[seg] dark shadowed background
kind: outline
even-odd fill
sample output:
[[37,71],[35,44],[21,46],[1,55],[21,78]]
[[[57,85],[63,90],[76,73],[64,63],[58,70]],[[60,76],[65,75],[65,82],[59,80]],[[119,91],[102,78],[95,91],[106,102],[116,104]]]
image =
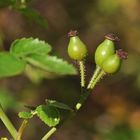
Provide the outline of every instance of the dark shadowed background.
[[[99,43],[104,40],[104,35],[108,33],[112,32],[118,35],[121,41],[116,44],[118,48],[121,48],[128,52],[128,59],[124,61],[120,71],[114,75],[106,76],[96,87],[92,94],[87,101],[82,109],[78,112],[77,116],[65,123],[49,140],[132,140],[140,140],[140,0],[88,0],[84,1],[80,0],[32,0],[29,6],[35,9],[47,20],[48,24],[47,28],[40,26],[39,24],[29,20],[18,12],[6,6],[0,8],[0,50],[8,50],[11,44],[16,38],[27,37],[35,37],[44,40],[52,45],[53,50],[53,54],[63,58],[72,63],[77,67],[77,64],[68,57],[67,50],[69,40],[67,33],[72,29],[77,29],[80,37],[87,45],[88,51],[88,56],[85,63],[86,65],[86,80],[88,82],[95,67],[94,58],[94,52]],[[46,98],[56,99],[65,103],[73,107],[76,103],[80,94],[80,83],[79,76],[54,77],[48,74],[48,78],[42,80],[32,81],[24,75],[3,79],[0,80],[0,98],[3,102],[4,109],[6,110],[8,115],[15,125],[18,127],[22,120],[17,117],[18,112],[25,109],[23,105],[29,105],[34,106],[43,103]],[[24,134],[24,140],[39,140],[49,128],[46,126],[36,118],[33,118],[30,122]],[[10,136],[2,122],[0,122],[0,137],[5,136],[10,137]]]

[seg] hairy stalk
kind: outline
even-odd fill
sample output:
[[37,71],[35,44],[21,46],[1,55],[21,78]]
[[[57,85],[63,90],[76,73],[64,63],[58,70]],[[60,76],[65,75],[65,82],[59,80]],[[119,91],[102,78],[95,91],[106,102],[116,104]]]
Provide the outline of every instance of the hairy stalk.
[[99,81],[103,78],[106,73],[102,70],[101,70],[97,77],[96,76],[96,80],[95,78],[89,87],[88,85],[88,89],[91,89],[92,90]]
[[0,118],[4,124],[11,135],[15,140],[17,136],[17,131],[14,126],[6,115],[2,108],[1,104],[0,106]]
[[91,87],[97,77],[101,70],[101,68],[97,65],[92,77],[87,87],[87,89],[91,89]]
[[56,127],[52,127],[49,132],[47,132],[43,138],[40,140],[48,140],[51,136],[54,132],[55,134],[55,131],[58,129]]
[[21,135],[22,137],[23,132],[26,127],[28,123],[28,120],[24,120],[21,125],[18,131],[18,132],[16,140],[21,140]]
[[80,71],[81,83],[81,87],[85,87],[85,69],[84,62],[83,61],[79,61],[79,64],[80,68],[79,66]]
[[91,79],[91,81],[90,81],[88,86],[87,89],[82,89],[82,93],[79,101],[76,105],[75,108],[77,111],[81,108],[83,104],[86,100],[88,97],[95,86],[100,80],[101,79],[102,79],[105,74],[106,73],[102,70],[101,69],[99,66],[97,66],[95,71]]

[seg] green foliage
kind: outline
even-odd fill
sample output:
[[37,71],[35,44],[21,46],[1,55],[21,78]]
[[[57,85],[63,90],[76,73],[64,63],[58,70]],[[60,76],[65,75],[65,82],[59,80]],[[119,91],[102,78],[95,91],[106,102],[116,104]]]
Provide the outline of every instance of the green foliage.
[[46,100],[46,104],[37,106],[36,108],[28,107],[26,107],[30,109],[30,112],[19,112],[18,116],[20,117],[18,118],[26,119],[30,119],[35,115],[37,115],[39,118],[40,119],[46,124],[50,127],[52,127],[58,125],[60,121],[60,113],[58,109],[72,111],[72,109],[67,105],[63,103],[55,101],[56,100],[48,100],[50,99]]
[[65,61],[56,57],[57,56],[52,56],[44,55],[46,56],[33,54],[26,58],[26,61],[34,66],[35,66],[47,71],[56,73],[64,75],[65,74],[76,74],[77,72],[73,66],[69,64]]
[[16,0],[0,0],[0,7],[5,7],[10,5],[14,5],[16,2]]
[[46,41],[40,41],[39,39],[27,38],[21,38],[23,39],[18,39],[13,42],[10,48],[10,52],[16,56],[19,57],[25,57],[31,54],[46,54],[50,52],[51,50],[51,46],[47,43],[44,42]]
[[29,18],[27,19],[33,22],[35,22],[44,28],[48,29],[46,28],[48,28],[48,23],[46,19],[41,16],[38,12],[38,11],[35,10],[28,7],[24,7],[26,8],[21,8],[17,9],[21,14],[27,18]]
[[37,84],[41,82],[44,78],[48,78],[50,77],[46,74],[48,73],[38,68],[36,68],[32,66],[27,64],[25,71],[26,76],[34,83]]
[[9,7],[15,10],[20,13],[24,16],[29,20],[38,24],[44,28],[46,29],[48,28],[48,24],[47,20],[40,15],[39,12],[27,6],[27,4],[31,1],[33,0],[24,0],[26,1],[18,0],[0,0],[0,8],[5,7]]
[[55,126],[60,122],[60,116],[58,110],[54,107],[46,105],[41,105],[36,108],[37,116],[46,124],[50,127]]
[[1,104],[3,109],[6,110],[8,109],[17,110],[20,108],[20,104],[18,103],[14,97],[15,96],[12,96],[11,92],[8,91],[4,89],[0,89],[0,104]]
[[[39,77],[33,77],[37,75],[39,72],[42,80],[42,77],[45,77],[45,71],[61,75],[70,74],[76,74],[77,72],[75,68],[70,64],[69,64],[65,61],[61,59],[56,57],[57,56],[51,56],[47,54],[51,51],[51,47],[49,44],[39,40],[40,39],[26,38],[21,38],[23,39],[18,39],[13,42],[10,49],[10,53],[6,52],[1,52],[0,55],[0,78],[12,76],[20,74],[25,71],[25,67],[34,66],[35,68],[32,67],[32,71],[34,71],[34,75],[33,75],[30,77],[28,73],[27,75],[31,78],[37,78],[37,80],[40,79]],[[31,65],[27,65],[28,62]],[[28,72],[27,70],[26,73]]]
[[3,136],[0,140],[8,140],[8,138],[4,137]]
[[63,103],[59,102],[55,100],[50,100],[46,99],[46,103],[50,106],[51,106],[61,109],[68,110],[72,110],[69,106]]
[[126,127],[120,126],[115,128],[112,130],[112,131],[104,136],[105,140],[109,139],[112,140],[133,140],[131,139],[135,140],[137,139],[134,139],[132,131],[128,128]]
[[11,54],[7,52],[1,52],[0,55],[0,78],[11,76],[17,75],[22,73],[23,72],[25,68],[25,64],[27,64],[23,61],[18,59]]
[[25,119],[29,119],[33,117],[33,114],[30,112],[19,112],[18,117],[19,115],[19,118]]

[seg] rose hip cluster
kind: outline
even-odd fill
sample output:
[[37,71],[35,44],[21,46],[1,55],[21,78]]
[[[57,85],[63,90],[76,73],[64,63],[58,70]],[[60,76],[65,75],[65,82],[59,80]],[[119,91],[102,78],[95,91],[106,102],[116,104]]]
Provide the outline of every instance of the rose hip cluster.
[[[121,65],[122,59],[126,59],[127,57],[127,53],[122,50],[123,49],[116,50],[115,46],[115,42],[120,40],[119,39],[119,38],[113,34],[112,33],[105,35],[105,40],[98,46],[95,52],[95,61],[96,65],[102,69],[106,74],[111,74],[116,73],[119,69]],[[86,56],[87,54],[87,50],[86,46],[80,39],[77,35],[77,31],[70,31],[68,35],[69,35],[70,39],[70,41],[68,47],[68,53],[70,57],[71,58],[78,61],[82,61]]]

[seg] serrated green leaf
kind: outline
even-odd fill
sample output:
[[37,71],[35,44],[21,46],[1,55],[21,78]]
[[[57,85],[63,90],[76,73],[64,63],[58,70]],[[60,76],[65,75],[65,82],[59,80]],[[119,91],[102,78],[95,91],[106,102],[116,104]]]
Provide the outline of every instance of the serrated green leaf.
[[53,72],[54,73],[63,75],[68,74],[72,75],[73,74],[77,74],[77,72],[73,65],[69,64],[65,61],[61,59],[56,57],[57,56],[49,56],[47,55],[45,56],[33,54],[26,58],[26,61],[35,66],[49,72]]
[[17,9],[19,12],[31,21],[35,22],[41,26],[46,29],[48,28],[48,24],[47,20],[40,15],[38,11],[35,10],[28,7],[23,7],[25,8],[21,8]]
[[25,119],[29,119],[33,117],[33,114],[30,112],[19,112],[18,117],[19,115],[19,118]]
[[50,106],[51,106],[61,109],[68,110],[72,110],[69,106],[65,104],[54,100],[50,100],[46,99],[46,103]]
[[50,127],[55,126],[60,122],[60,117],[59,113],[57,109],[51,106],[43,105],[41,105],[36,108],[37,116],[46,124]]
[[1,52],[0,55],[0,78],[12,76],[20,74],[24,71],[26,63],[25,62],[18,59],[12,55],[7,52]]
[[21,38],[23,39],[18,39],[13,42],[10,48],[10,52],[16,56],[19,57],[23,57],[27,56],[31,54],[46,54],[50,52],[51,50],[51,46],[47,43],[43,42],[45,41],[40,41],[39,39],[27,38]]

